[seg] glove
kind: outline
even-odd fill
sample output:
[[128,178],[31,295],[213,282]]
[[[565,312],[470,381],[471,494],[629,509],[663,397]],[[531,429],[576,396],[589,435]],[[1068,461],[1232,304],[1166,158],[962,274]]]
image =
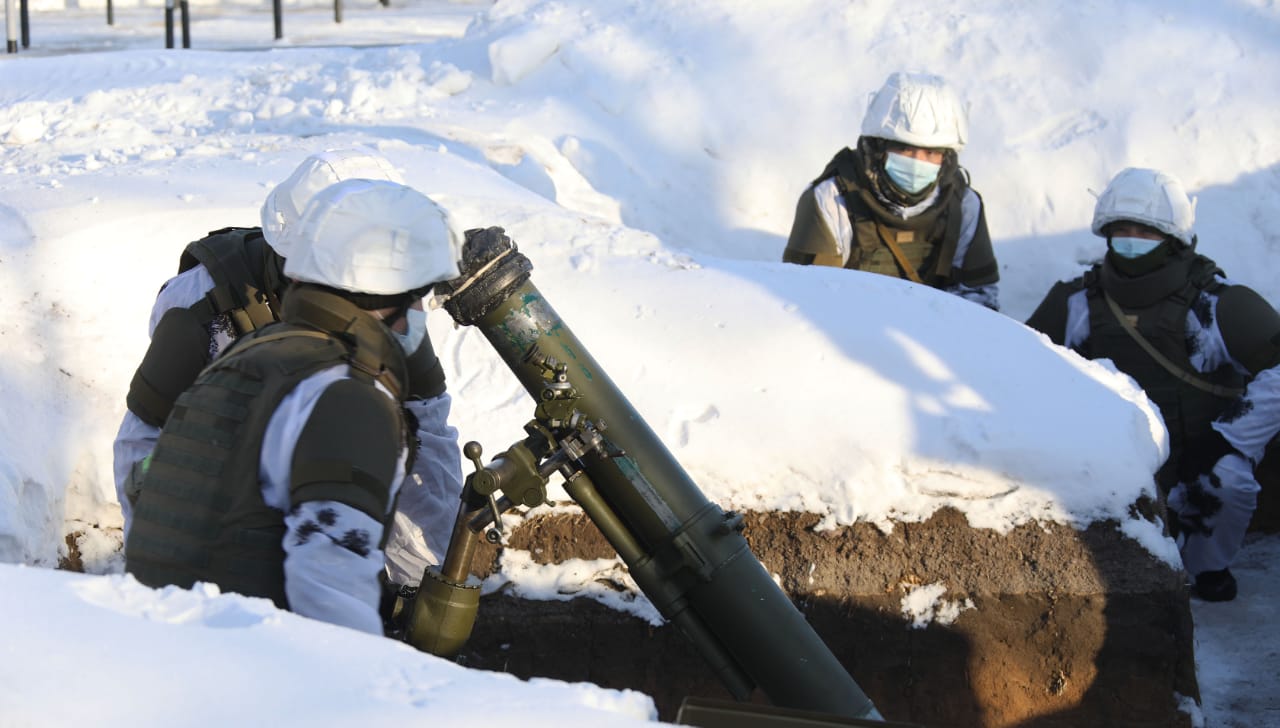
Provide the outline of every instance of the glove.
[[1216,429],[1210,427],[1205,435],[1189,440],[1183,447],[1178,460],[1177,473],[1179,482],[1195,482],[1202,475],[1208,474],[1222,457],[1237,452]]
[[379,613],[383,622],[384,634],[390,638],[403,641],[408,627],[414,601],[418,588],[409,586],[394,584],[384,570],[379,576],[381,595]]

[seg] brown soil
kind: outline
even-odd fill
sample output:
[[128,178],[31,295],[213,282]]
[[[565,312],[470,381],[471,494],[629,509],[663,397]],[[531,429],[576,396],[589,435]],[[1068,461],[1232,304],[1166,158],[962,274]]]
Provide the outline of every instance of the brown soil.
[[67,555],[59,558],[57,568],[61,570],[80,572],[84,572],[84,566],[81,556],[79,546],[79,539],[83,532],[79,531],[66,534],[64,540],[68,548]]
[[[1189,726],[1188,716],[1176,710],[1176,693],[1198,698],[1192,649],[1192,622],[1183,574],[1157,560],[1107,522],[1080,532],[1056,524],[1023,526],[1006,535],[971,528],[960,513],[945,509],[923,524],[898,524],[890,535],[865,524],[817,533],[815,514],[748,513],[746,534],[755,554],[780,583],[817,632],[887,718],[936,726]],[[729,697],[687,642],[669,626],[655,627],[582,598],[566,602],[532,602],[499,594],[483,599],[476,631],[460,661],[476,667],[640,690],[653,696],[664,720],[671,720],[684,696]],[[512,534],[508,547],[526,550],[540,563],[614,555],[585,516],[555,515],[530,519]],[[907,585],[946,584],[946,601],[970,599],[974,605],[951,624],[913,629],[899,607]],[[492,571],[495,548],[477,558],[483,572]]]

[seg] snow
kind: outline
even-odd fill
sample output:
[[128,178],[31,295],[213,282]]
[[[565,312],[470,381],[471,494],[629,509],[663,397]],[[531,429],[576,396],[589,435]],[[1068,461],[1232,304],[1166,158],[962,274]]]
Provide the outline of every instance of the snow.
[[934,622],[945,625],[952,624],[964,610],[976,608],[968,597],[962,601],[954,600],[946,600],[942,598],[948,588],[943,582],[925,585],[917,585],[908,588],[901,601],[901,614],[911,620],[911,626],[916,629],[922,629]]
[[[535,265],[534,281],[703,490],[725,508],[814,511],[826,526],[923,520],[944,505],[960,509],[974,526],[1001,531],[1036,520],[1082,525],[1110,518],[1157,557],[1178,564],[1172,542],[1128,512],[1166,453],[1165,435],[1152,406],[1127,377],[1055,347],[1020,325],[1053,281],[1073,277],[1104,250],[1088,231],[1093,195],[1124,165],[1156,166],[1178,175],[1197,197],[1200,250],[1273,302],[1280,300],[1280,139],[1273,134],[1280,77],[1280,11],[1273,2],[1047,3],[902,0],[771,2],[764,0],[551,0],[347,2],[341,26],[326,3],[287,2],[282,41],[272,42],[270,10],[257,3],[207,0],[192,3],[192,50],[163,50],[162,10],[154,0],[115,3],[115,26],[105,26],[102,3],[33,2],[31,47],[0,61],[0,362],[0,562],[0,605],[4,624],[25,626],[2,646],[0,714],[42,724],[146,722],[138,713],[172,721],[180,704],[209,706],[186,725],[224,725],[234,709],[201,691],[211,681],[244,688],[244,715],[404,717],[493,691],[515,694],[522,719],[568,724],[642,722],[652,708],[644,697],[541,681],[528,687],[290,615],[238,596],[146,590],[121,574],[110,452],[129,380],[145,348],[148,310],[186,242],[225,225],[254,225],[264,195],[310,152],[362,143],[388,155],[410,184],[444,203],[464,226],[503,225]],[[984,201],[1001,272],[1002,314],[885,277],[778,264],[797,196],[839,147],[854,143],[866,96],[908,58],[907,68],[945,74],[971,106],[971,140],[961,157]],[[1259,628],[1280,591],[1276,537],[1253,539],[1240,559],[1241,598],[1227,605],[1194,603],[1204,713],[1210,725],[1262,725],[1275,718],[1280,638]],[[532,403],[476,330],[458,329],[438,310],[429,323],[454,395],[454,425],[493,454],[521,437]],[[642,615],[648,602],[595,583],[598,573],[626,587],[616,563],[578,564],[553,572],[512,560],[497,587],[552,599],[585,592]],[[903,612],[940,619],[964,607],[922,588]],[[51,571],[74,531],[91,577]],[[89,667],[95,675],[74,707],[53,686]],[[125,699],[139,683],[169,686],[160,702]],[[316,646],[336,644],[351,661],[329,665]]]

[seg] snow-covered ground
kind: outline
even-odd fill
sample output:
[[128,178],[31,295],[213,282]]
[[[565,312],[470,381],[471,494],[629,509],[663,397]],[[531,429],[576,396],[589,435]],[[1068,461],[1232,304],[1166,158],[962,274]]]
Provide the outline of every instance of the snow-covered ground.
[[[829,525],[925,518],[943,504],[959,507],[976,527],[1003,529],[1034,519],[1080,524],[1111,517],[1159,557],[1177,562],[1172,544],[1126,511],[1164,455],[1164,434],[1147,400],[1124,376],[1054,348],[1020,325],[1053,281],[1073,276],[1104,249],[1088,231],[1092,195],[1126,165],[1158,166],[1179,175],[1198,198],[1200,249],[1275,303],[1280,294],[1280,139],[1274,135],[1280,84],[1280,8],[1263,0],[1213,7],[1192,1],[1063,3],[812,0],[501,0],[496,3],[347,1],[341,26],[325,3],[287,3],[282,42],[273,42],[269,3],[193,3],[192,50],[165,50],[161,7],[116,2],[112,28],[100,4],[33,3],[30,48],[0,59],[0,403],[0,561],[51,567],[72,530],[95,577],[0,565],[0,616],[10,636],[0,643],[0,712],[33,724],[172,722],[221,726],[238,709],[203,688],[220,680],[248,695],[244,714],[318,718],[439,716],[490,691],[518,694],[511,715],[567,725],[642,721],[652,708],[643,696],[539,681],[529,688],[231,596],[145,590],[121,575],[109,449],[132,372],[145,348],[147,311],[186,242],[225,225],[254,225],[263,196],[309,152],[364,143],[389,156],[411,184],[441,201],[467,226],[503,225],[535,264],[534,280],[708,495],[727,507],[817,511]],[[797,195],[840,146],[854,143],[866,96],[899,67],[947,74],[971,105],[972,138],[961,158],[984,199],[1001,271],[1004,315],[888,278],[778,264]],[[1280,636],[1262,627],[1280,593],[1277,537],[1251,540],[1238,568],[1242,596],[1232,604],[1194,604],[1203,708],[1208,726],[1280,725]],[[532,405],[477,332],[457,329],[438,311],[430,324],[455,397],[455,425],[493,453],[519,438]],[[69,672],[94,676],[76,707],[56,692]],[[512,567],[527,594],[566,578]],[[315,657],[319,645],[336,645],[351,661],[335,666]],[[139,684],[163,684],[165,701],[131,697]]]

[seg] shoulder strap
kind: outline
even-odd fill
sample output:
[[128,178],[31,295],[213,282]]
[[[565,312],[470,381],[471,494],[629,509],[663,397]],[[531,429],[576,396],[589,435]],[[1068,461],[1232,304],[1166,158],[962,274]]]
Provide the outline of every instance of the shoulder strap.
[[184,251],[179,264],[180,273],[199,264],[205,267],[214,281],[214,286],[203,299],[190,307],[205,323],[220,315],[228,314],[238,336],[278,320],[271,283],[262,279],[267,275],[268,266],[265,257],[270,254],[259,228],[223,228],[189,244]]
[[895,239],[895,235],[886,226],[877,224],[876,227],[881,239],[887,247],[905,276],[913,282],[923,284],[923,280],[918,273],[911,265]]
[[1125,332],[1150,356],[1162,367],[1182,382],[1201,390],[1220,397],[1235,398],[1243,394],[1244,389],[1224,387],[1210,383],[1180,368],[1158,351],[1156,347],[1141,334],[1110,295],[1103,291],[1102,292],[1110,311]]
[[958,166],[953,176],[952,188],[948,193],[948,199],[942,212],[943,235],[934,268],[934,274],[939,281],[950,282],[952,278],[953,261],[959,246],[960,231],[963,220],[963,204],[965,192],[969,189],[967,172]]

